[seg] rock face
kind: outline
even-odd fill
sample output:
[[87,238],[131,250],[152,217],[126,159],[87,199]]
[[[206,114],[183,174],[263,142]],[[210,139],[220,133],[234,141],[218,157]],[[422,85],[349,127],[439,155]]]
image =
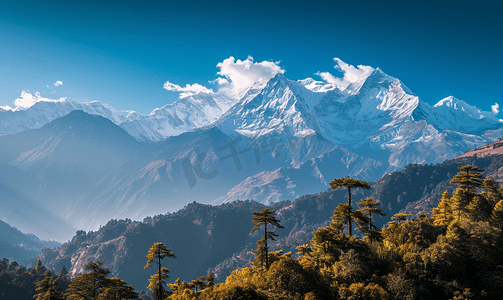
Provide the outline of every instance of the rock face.
[[41,102],[24,111],[0,112],[0,124],[14,124],[20,114],[30,115],[33,120],[22,128],[36,127],[64,112],[79,107],[105,117],[91,116],[83,112],[74,112],[36,129],[0,136],[0,163],[4,169],[0,179],[35,203],[44,206],[77,229],[95,230],[112,218],[130,218],[139,220],[147,216],[176,210],[191,202],[224,203],[242,199],[252,199],[266,204],[326,190],[331,179],[348,176],[373,181],[410,164],[438,163],[458,156],[469,150],[494,141],[502,135],[503,124],[489,112],[483,112],[454,97],[449,97],[432,106],[423,102],[399,80],[371,67],[365,75],[344,86],[324,85],[311,79],[293,82],[280,73],[259,87],[253,86],[237,103],[217,93],[200,93],[181,99],[146,116],[132,112],[120,113],[100,103],[80,104],[71,101]]

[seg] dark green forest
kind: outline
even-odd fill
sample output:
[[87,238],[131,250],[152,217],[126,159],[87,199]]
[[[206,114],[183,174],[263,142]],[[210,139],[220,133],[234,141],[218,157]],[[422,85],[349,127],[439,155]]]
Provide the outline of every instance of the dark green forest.
[[[503,189],[491,178],[484,178],[482,169],[466,164],[449,180],[452,188],[444,191],[430,215],[422,214],[418,216],[402,213],[386,216],[380,203],[371,197],[355,200],[351,197],[360,190],[370,189],[369,183],[356,179],[346,178],[333,179],[331,188],[345,191],[345,200],[333,208],[333,214],[327,225],[314,230],[310,243],[297,245],[295,251],[272,250],[270,245],[285,232],[276,210],[267,207],[248,215],[253,224],[248,230],[260,233],[253,252],[253,259],[249,266],[236,269],[218,284],[211,272],[186,281],[168,270],[179,255],[166,246],[169,241],[157,241],[145,253],[144,268],[152,273],[149,282],[145,282],[148,292],[137,292],[124,280],[112,277],[101,261],[88,262],[82,273],[70,276],[64,267],[57,275],[47,270],[39,259],[36,267],[27,269],[5,259],[0,262],[0,286],[3,290],[20,288],[26,298],[21,297],[12,299],[152,299],[471,299],[503,299],[503,234]],[[377,226],[385,217],[391,221],[383,226]]]

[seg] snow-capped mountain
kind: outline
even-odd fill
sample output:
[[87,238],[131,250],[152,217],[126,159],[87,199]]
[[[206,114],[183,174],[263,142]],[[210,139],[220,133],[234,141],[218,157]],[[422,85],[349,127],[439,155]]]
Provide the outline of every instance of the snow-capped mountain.
[[149,142],[157,142],[165,139],[170,136],[177,135],[209,124],[215,121],[229,108],[234,104],[235,100],[227,98],[221,94],[200,92],[200,93],[182,98],[175,102],[156,109],[148,115],[143,115],[134,111],[117,111],[112,107],[97,101],[86,103],[65,99],[53,102],[45,101],[39,101],[29,108],[24,110],[0,110],[0,134],[12,134],[27,129],[36,129],[75,110],[81,110],[87,113],[104,117],[119,125],[138,141]]
[[[65,122],[55,120],[46,127],[27,133],[0,136],[3,164],[7,173],[1,179],[18,190],[24,189],[34,201],[48,199],[49,194],[74,195],[61,214],[77,228],[94,229],[112,218],[140,218],[160,212],[173,211],[192,201],[218,203],[242,199],[272,202],[326,190],[332,178],[348,176],[372,181],[412,163],[435,163],[458,156],[467,150],[492,142],[503,135],[503,123],[488,112],[484,112],[453,97],[449,97],[432,106],[425,103],[399,80],[378,69],[367,68],[363,74],[341,84],[309,80],[291,81],[280,72],[264,85],[254,85],[237,102],[218,93],[199,93],[181,99],[154,111],[148,116],[132,112],[118,112],[98,102],[80,104],[70,101],[39,103],[22,112],[0,112],[0,121],[9,118],[17,123],[16,114],[24,113],[32,119],[24,128],[45,122],[63,111],[78,107],[109,118],[112,123],[73,113]],[[113,165],[98,163],[94,157],[101,154],[84,155],[81,150],[71,146],[73,137],[81,145],[88,145],[87,140],[105,129],[110,130],[117,139],[129,142],[121,148],[133,150],[113,161]],[[79,168],[100,168],[98,177],[86,171],[88,185],[72,180],[79,177],[61,163],[62,158],[78,163]],[[70,135],[72,131],[56,124],[72,124],[86,119],[86,128],[95,128],[87,135]],[[119,149],[111,146],[105,134],[94,140],[95,148],[114,149],[106,156],[112,159]],[[22,185],[15,183],[14,169],[34,180]],[[58,174],[65,174],[67,186],[61,187],[50,178],[60,178]],[[32,142],[32,135],[37,137],[37,143]],[[12,146],[4,147],[9,140]],[[54,132],[44,132],[48,127]]]
[[154,110],[151,114],[145,115],[135,114],[119,125],[139,141],[152,142],[157,142],[165,139],[170,136],[178,135],[209,124],[215,121],[236,102],[219,94],[199,92],[200,93],[182,98],[176,102]]
[[28,109],[15,111],[9,110],[0,111],[0,134],[13,134],[26,129],[37,129],[48,123],[69,113],[76,110],[81,110],[90,114],[102,116],[119,125],[124,120],[126,116],[120,113],[110,106],[97,101],[86,103],[82,103],[75,100],[66,99],[62,101],[54,102],[41,101],[36,103]]

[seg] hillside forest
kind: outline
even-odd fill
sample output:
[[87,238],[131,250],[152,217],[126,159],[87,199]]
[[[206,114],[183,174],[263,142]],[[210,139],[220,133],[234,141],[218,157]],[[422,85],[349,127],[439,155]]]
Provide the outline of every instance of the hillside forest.
[[352,204],[352,194],[358,190],[371,188],[366,181],[348,178],[335,179],[330,183],[331,189],[342,189],[346,191],[347,203],[341,203],[334,209],[329,225],[315,230],[309,244],[298,245],[295,252],[270,249],[270,243],[280,236],[283,227],[274,210],[268,207],[252,213],[250,217],[255,225],[249,230],[261,233],[253,251],[254,259],[247,267],[234,269],[221,283],[216,283],[213,273],[204,274],[190,281],[183,281],[169,270],[170,263],[178,256],[161,241],[154,243],[146,253],[144,268],[152,272],[149,282],[145,282],[148,292],[138,292],[124,280],[110,276],[111,272],[99,261],[88,262],[83,273],[70,275],[64,267],[57,274],[45,268],[39,259],[35,268],[26,268],[6,259],[0,260],[0,288],[5,296],[17,295],[15,299],[155,299],[349,299],[503,299],[503,189],[491,178],[484,178],[481,168],[465,164],[452,178],[453,192],[445,191],[430,216],[423,214],[416,217],[402,212],[391,216],[391,221],[380,229],[375,221],[385,216],[380,202],[368,197]]

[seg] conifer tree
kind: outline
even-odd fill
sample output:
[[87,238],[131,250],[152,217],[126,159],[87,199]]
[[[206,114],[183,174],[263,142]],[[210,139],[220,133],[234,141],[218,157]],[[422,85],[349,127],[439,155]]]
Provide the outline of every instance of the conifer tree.
[[450,200],[449,192],[446,190],[442,195],[442,197],[439,202],[438,206],[432,210],[432,216],[434,221],[434,225],[440,226],[449,225],[450,223],[454,218],[450,203],[451,199]]
[[331,218],[335,221],[341,224],[345,224],[348,229],[348,237],[350,230],[349,224],[352,224],[354,222],[358,223],[359,227],[357,228],[361,229],[368,225],[369,220],[367,216],[363,212],[362,210],[352,210],[351,206],[347,204],[338,204],[337,208],[335,209]]
[[391,220],[399,223],[407,221],[407,218],[412,215],[411,214],[401,213],[397,213],[392,216]]
[[477,167],[469,165],[465,165],[465,166],[457,168],[462,170],[456,174],[450,182],[452,184],[459,184],[458,189],[461,189],[469,193],[474,194],[477,188],[482,186],[482,180],[483,176],[479,173],[485,171]]
[[367,197],[361,200],[363,201],[357,203],[362,213],[367,216],[368,224],[367,228],[365,226],[358,228],[369,236],[371,242],[380,239],[380,231],[375,225],[372,220],[372,215],[374,214],[382,217],[387,215],[383,211],[383,207],[379,208],[382,202],[378,201],[374,201],[372,197]]
[[148,289],[154,291],[154,295],[156,299],[163,300],[164,291],[163,284],[166,284],[165,279],[170,277],[166,274],[169,273],[168,268],[161,268],[161,260],[167,257],[170,258],[174,258],[176,257],[172,251],[164,246],[164,243],[158,242],[153,244],[149,251],[147,255],[148,260],[144,268],[145,269],[151,266],[154,262],[158,264],[158,273],[150,277],[149,282]]
[[503,199],[503,195],[501,193],[499,189],[498,184],[493,178],[488,178],[482,181],[482,183],[484,191],[483,190],[482,195],[486,198],[488,203],[493,207],[501,200]]
[[495,206],[492,212],[490,221],[492,225],[500,229],[503,229],[503,200],[500,200]]
[[274,238],[278,236],[278,234],[266,228],[269,225],[279,228],[285,228],[279,224],[280,222],[275,216],[276,211],[272,210],[268,208],[264,208],[261,212],[252,212],[253,217],[252,221],[257,224],[251,229],[251,233],[252,232],[259,229],[263,224],[264,228],[264,235],[262,239],[257,242],[258,248],[254,251],[256,255],[262,266],[265,264],[266,269],[268,270],[270,266],[269,261],[268,252],[268,241],[269,239],[274,241]]
[[34,297],[35,300],[61,300],[65,299],[63,292],[60,288],[58,284],[58,278],[54,278],[54,277],[51,271],[46,271],[44,274],[46,277],[36,282],[36,291],[38,292]]
[[82,274],[74,278],[68,288],[68,292],[66,294],[67,298],[71,300],[85,300],[90,299],[97,300],[99,296],[108,285],[107,277],[110,273],[109,269],[102,268],[104,262],[98,261],[96,262],[91,262],[87,264],[84,269],[90,271],[90,272]]
[[131,285],[127,286],[127,282],[121,279],[117,278],[109,278],[107,284],[102,293],[98,297],[99,300],[117,300],[130,299],[134,299],[138,298],[138,294]]
[[469,215],[469,219],[474,222],[485,221],[486,221],[490,218],[492,210],[492,208],[485,197],[481,194],[475,194],[470,203],[468,207]]
[[168,287],[176,294],[177,294],[182,291],[180,290],[181,286],[181,279],[178,277],[173,284],[167,284]]
[[[366,182],[358,179],[346,178],[342,178],[338,179],[334,179],[330,184],[330,188],[335,189],[342,187],[347,187],[348,191],[348,205],[347,209],[349,210],[347,222],[348,231],[348,235],[351,236],[352,234],[352,223],[351,212],[352,208],[351,203],[351,188],[357,188],[370,189],[370,185]],[[346,210],[345,208],[341,208],[341,212]]]
[[485,170],[469,165],[465,165],[465,166],[457,168],[462,170],[456,174],[450,182],[452,184],[458,184],[457,188],[454,192],[451,201],[451,205],[452,209],[456,212],[457,216],[458,222],[460,221],[462,216],[469,215],[469,209],[468,207],[471,201],[475,197],[476,189],[482,186],[482,180],[483,176],[479,173]]
[[66,290],[71,282],[71,281],[68,275],[68,272],[65,266],[62,266],[62,267],[59,273],[58,274],[58,278],[57,276],[59,286],[63,291]]

